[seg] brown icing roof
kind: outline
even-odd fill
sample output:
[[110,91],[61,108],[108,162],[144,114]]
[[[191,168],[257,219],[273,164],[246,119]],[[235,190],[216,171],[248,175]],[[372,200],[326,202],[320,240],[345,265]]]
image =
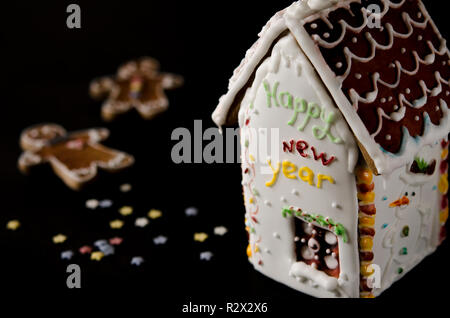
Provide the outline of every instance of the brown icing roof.
[[[341,90],[355,110],[370,134],[385,151],[395,154],[400,152],[406,131],[413,137],[422,136],[428,121],[438,126],[443,116],[442,107],[450,107],[449,85],[450,69],[449,53],[445,43],[419,0],[356,0],[345,2],[349,5],[337,6],[326,14],[319,14],[304,20],[304,28],[318,47],[328,67],[342,83]],[[371,4],[377,4],[381,10],[380,28],[376,27],[370,28],[365,20]]]

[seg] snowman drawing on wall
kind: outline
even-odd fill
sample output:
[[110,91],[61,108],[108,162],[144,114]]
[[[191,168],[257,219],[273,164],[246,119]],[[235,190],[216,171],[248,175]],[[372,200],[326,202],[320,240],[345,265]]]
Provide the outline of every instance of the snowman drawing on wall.
[[382,280],[383,286],[389,285],[398,279],[433,249],[432,238],[433,216],[430,201],[423,197],[423,189],[424,185],[429,185],[434,175],[436,164],[436,160],[431,159],[428,161],[423,158],[416,157],[413,163],[406,166],[404,171],[400,175],[400,179],[404,184],[400,191],[397,199],[389,204],[389,207],[393,209],[394,217],[394,222],[387,231],[383,240],[383,247],[387,248],[391,250],[390,257],[387,263]]

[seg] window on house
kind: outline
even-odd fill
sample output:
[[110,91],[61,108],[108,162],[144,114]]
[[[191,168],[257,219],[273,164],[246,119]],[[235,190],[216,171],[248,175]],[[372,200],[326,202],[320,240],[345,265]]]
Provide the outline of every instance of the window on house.
[[327,275],[338,278],[340,273],[339,254],[338,241],[337,237],[333,232],[310,223],[304,221],[297,217],[295,217],[295,241],[297,260],[305,263],[317,269],[326,273]]

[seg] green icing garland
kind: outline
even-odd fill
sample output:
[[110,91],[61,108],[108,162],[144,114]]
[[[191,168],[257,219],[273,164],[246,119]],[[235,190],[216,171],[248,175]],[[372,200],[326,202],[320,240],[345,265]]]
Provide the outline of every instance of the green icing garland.
[[348,243],[348,238],[347,233],[344,227],[341,223],[337,223],[330,219],[318,214],[309,214],[301,210],[299,211],[295,211],[289,208],[283,208],[282,213],[283,217],[287,217],[288,215],[292,216],[294,215],[299,218],[309,223],[316,222],[321,226],[331,228],[335,234],[342,237],[344,243]]

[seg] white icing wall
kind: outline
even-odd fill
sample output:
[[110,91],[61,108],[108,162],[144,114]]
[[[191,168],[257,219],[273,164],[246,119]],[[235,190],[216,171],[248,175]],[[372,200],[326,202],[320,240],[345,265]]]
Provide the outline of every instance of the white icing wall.
[[[374,294],[379,295],[394,282],[402,277],[426,256],[434,251],[438,244],[439,233],[440,229],[439,220],[440,205],[442,196],[439,192],[437,187],[440,176],[439,165],[441,161],[442,148],[439,141],[432,145],[423,147],[416,155],[430,162],[435,159],[437,163],[433,175],[417,174],[410,173],[409,169],[413,160],[407,166],[397,169],[388,177],[380,176],[374,177],[375,191],[375,203],[377,211],[375,223],[376,234],[374,240],[374,264],[380,266],[382,282],[380,289],[375,289]],[[389,207],[390,203],[407,196],[409,203],[398,207]],[[405,226],[409,226],[409,232],[407,236],[401,233]],[[406,248],[407,254],[402,254],[403,248]],[[401,267],[402,273],[398,273]]]
[[[354,140],[344,120],[326,92],[316,74],[291,35],[287,35],[276,44],[270,57],[266,59],[258,69],[252,86],[248,89],[242,102],[239,117],[241,131],[243,183],[246,208],[247,226],[255,230],[250,234],[251,252],[251,260],[256,269],[266,275],[295,289],[319,297],[359,297],[359,264],[357,234],[357,203],[355,179],[353,171],[358,155]],[[338,236],[341,274],[336,287],[322,288],[320,275],[314,271],[302,274],[309,279],[291,276],[289,271],[296,260],[294,240],[294,227],[292,217],[283,218],[282,209],[287,206],[293,206],[309,213],[323,215],[343,224],[347,231],[349,239],[347,243],[343,242],[342,237]],[[334,143],[327,135],[320,141],[313,133],[313,126],[324,127],[325,123],[319,118],[311,118],[302,131],[297,130],[306,118],[305,113],[299,113],[296,121],[292,126],[287,124],[293,117],[294,109],[275,105],[275,100],[271,98],[271,107],[268,107],[268,96],[263,83],[268,84],[273,93],[274,84],[279,83],[277,93],[289,92],[295,98],[302,98],[308,103],[317,103],[325,112],[325,116],[334,111],[336,122],[331,125],[330,133],[332,137],[341,139],[342,143]],[[301,157],[297,151],[290,153],[283,152],[283,141],[303,140],[316,149],[318,153],[325,152],[328,159],[333,155],[337,158],[326,167],[320,160],[314,160],[311,149],[307,149],[308,158]],[[267,129],[266,134],[270,134],[272,128],[280,132],[275,144],[277,150],[271,155],[258,155],[255,136],[252,132],[252,128]],[[314,185],[299,179],[298,168],[306,166],[314,172]],[[282,163],[286,159],[297,166],[296,171],[289,174],[293,179],[287,178],[282,171]],[[280,162],[280,170],[271,186],[265,185],[275,177],[267,163],[270,158],[274,170]],[[317,174],[330,175],[334,180],[334,184],[325,179],[319,189]],[[289,96],[285,94],[279,102],[288,104]]]

